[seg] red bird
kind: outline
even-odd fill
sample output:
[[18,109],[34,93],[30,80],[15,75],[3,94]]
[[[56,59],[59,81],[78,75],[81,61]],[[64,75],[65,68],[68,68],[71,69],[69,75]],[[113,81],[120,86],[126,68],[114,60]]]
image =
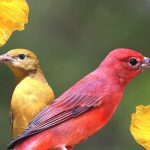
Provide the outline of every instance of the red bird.
[[59,97],[51,104],[45,108],[34,118],[30,124],[20,136],[11,142],[8,149],[19,150],[52,150],[56,149],[61,150],[70,150],[77,144],[79,144],[98,131],[108,122],[114,113],[119,104],[123,94],[125,87],[129,81],[142,72],[146,68],[150,68],[150,58],[143,57],[143,55],[135,51],[129,49],[121,48],[112,51],[109,54],[97,69],[82,79],[64,93]]

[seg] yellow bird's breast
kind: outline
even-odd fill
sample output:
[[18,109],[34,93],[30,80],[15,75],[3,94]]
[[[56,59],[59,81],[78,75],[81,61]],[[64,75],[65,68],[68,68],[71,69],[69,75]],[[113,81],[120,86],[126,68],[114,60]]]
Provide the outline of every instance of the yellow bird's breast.
[[35,116],[47,105],[54,99],[54,94],[51,88],[48,84],[48,83],[36,80],[31,77],[27,77],[19,83],[16,87],[13,93],[11,103],[12,124],[12,128],[13,136],[14,138],[18,136],[19,134],[23,132],[23,131]]

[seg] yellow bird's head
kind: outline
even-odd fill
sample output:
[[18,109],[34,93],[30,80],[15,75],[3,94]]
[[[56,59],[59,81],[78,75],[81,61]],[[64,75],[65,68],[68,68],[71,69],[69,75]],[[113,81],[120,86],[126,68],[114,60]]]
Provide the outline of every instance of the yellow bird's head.
[[7,64],[11,70],[14,74],[17,80],[19,79],[20,80],[26,76],[31,75],[35,73],[40,70],[39,63],[39,61],[36,55],[32,52],[28,50],[24,49],[13,49],[2,55],[0,55],[0,62]]

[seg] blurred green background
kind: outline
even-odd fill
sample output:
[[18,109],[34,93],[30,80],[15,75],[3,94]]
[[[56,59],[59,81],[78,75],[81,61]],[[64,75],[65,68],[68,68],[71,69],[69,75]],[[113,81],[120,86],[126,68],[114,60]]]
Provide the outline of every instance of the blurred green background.
[[[1,48],[1,53],[4,53],[13,48],[24,48],[32,50],[38,55],[41,63],[41,67],[45,73],[48,81],[55,91],[56,96],[58,96],[84,76],[96,68],[108,53],[113,49],[121,47],[131,48],[139,51],[145,55],[150,57],[150,0],[128,0],[124,1],[116,0],[111,1],[105,0],[43,0],[45,1],[39,0],[31,1],[29,0],[28,3],[30,7],[29,22],[26,26],[26,30],[22,32],[15,32],[5,46]],[[111,120],[100,132],[88,139],[85,143],[79,145],[74,149],[79,150],[125,150],[129,149],[132,150],[144,150],[134,140],[131,135],[129,130],[131,113],[135,111],[135,107],[140,104],[146,105],[150,103],[150,72],[146,71],[129,84],[125,91],[123,99],[117,111]],[[11,140],[9,121],[9,108],[11,96],[15,84],[13,76],[6,66],[1,64],[0,67],[0,120],[0,150],[6,149],[6,144]]]

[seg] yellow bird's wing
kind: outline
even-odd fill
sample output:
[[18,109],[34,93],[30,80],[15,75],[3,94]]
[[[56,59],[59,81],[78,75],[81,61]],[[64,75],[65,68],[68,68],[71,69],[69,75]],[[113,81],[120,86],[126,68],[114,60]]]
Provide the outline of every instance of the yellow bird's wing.
[[44,83],[40,81],[30,77],[27,77],[17,85],[13,93],[12,99],[11,102],[11,111],[13,115],[12,122],[13,125],[11,125],[12,127],[13,135],[14,139],[16,137],[24,131],[24,130],[35,116],[45,107],[54,99],[54,95],[52,90],[50,86],[46,83]]

